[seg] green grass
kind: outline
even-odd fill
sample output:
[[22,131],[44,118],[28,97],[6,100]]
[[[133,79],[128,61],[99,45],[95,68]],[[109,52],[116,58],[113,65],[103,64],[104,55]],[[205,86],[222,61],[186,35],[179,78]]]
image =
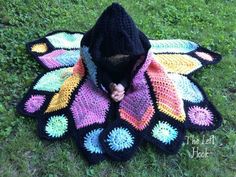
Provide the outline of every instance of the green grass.
[[[146,144],[140,147],[136,155],[129,161],[125,163],[104,162],[98,165],[89,167],[83,158],[77,151],[74,143],[70,140],[52,143],[47,141],[41,141],[36,135],[36,121],[31,119],[20,116],[15,112],[15,107],[29,87],[36,76],[44,70],[34,59],[27,54],[25,47],[25,43],[36,39],[54,30],[86,31],[92,26],[105,7],[112,3],[107,0],[94,1],[74,0],[40,0],[0,0],[0,141],[0,176],[46,176],[50,177],[63,176],[148,176],[204,176],[211,177],[216,176],[233,177],[236,173],[236,110],[236,31],[235,14],[236,0],[188,0],[178,1],[172,0],[120,1],[134,19],[140,29],[146,33],[150,38],[161,39],[171,39],[176,38],[189,39],[220,53],[223,55],[223,61],[216,65],[208,67],[196,73],[194,77],[207,93],[210,99],[222,114],[224,121],[221,128],[213,132],[205,133],[206,138],[214,135],[215,143],[200,145],[184,144],[177,155],[169,156],[157,153],[153,146]],[[192,147],[199,147],[202,151],[207,147],[212,153],[206,158],[189,158]],[[186,135],[196,138],[203,139],[203,134],[190,133]]]

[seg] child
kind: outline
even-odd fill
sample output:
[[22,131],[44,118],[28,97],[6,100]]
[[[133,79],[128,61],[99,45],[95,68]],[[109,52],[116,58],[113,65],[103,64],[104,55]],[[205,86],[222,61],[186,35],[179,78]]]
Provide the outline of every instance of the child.
[[[106,9],[100,17],[97,22],[92,29],[87,32],[81,42],[81,46],[85,45],[89,47],[91,55],[98,67],[100,67],[100,74],[102,88],[106,90],[110,95],[113,100],[117,102],[121,101],[124,97],[125,93],[128,89],[132,78],[131,76],[131,72],[135,64],[139,58],[146,55],[148,50],[151,46],[148,39],[136,26],[133,20],[131,18],[118,3],[114,3]],[[76,73],[76,69],[74,69],[74,74]]]

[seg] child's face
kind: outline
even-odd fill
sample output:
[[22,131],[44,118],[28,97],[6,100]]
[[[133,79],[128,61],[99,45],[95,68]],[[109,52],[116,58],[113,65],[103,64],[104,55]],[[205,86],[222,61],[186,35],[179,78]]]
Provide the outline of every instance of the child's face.
[[108,58],[114,59],[126,57],[130,56],[129,55],[119,54],[115,55],[114,55]]
[[109,61],[115,64],[117,64],[124,60],[125,59],[129,57],[129,55],[119,54],[115,55],[112,56],[107,58]]

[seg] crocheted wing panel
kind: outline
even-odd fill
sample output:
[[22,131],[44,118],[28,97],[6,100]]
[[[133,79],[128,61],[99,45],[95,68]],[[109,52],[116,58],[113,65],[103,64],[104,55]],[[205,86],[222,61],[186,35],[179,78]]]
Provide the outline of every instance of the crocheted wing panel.
[[[33,83],[30,88],[21,101],[17,106],[17,110],[23,115],[31,117],[35,117],[38,121],[38,132],[40,137],[52,140],[57,139],[61,139],[65,137],[68,133],[70,124],[72,123],[68,114],[66,110],[70,104],[71,100],[73,99],[73,95],[76,89],[78,89],[84,79],[85,75],[85,68],[81,59],[78,65],[78,74],[74,75],[65,75],[68,70],[72,70],[71,66],[53,70],[45,73],[38,76]],[[62,132],[61,128],[64,127]]]
[[109,98],[105,93],[98,89],[96,89],[96,87],[92,82],[90,79],[86,79],[84,83],[83,83],[81,87],[76,94],[71,106],[70,109],[72,113],[74,121],[75,121],[75,125],[77,129],[89,126],[96,123],[101,124],[105,122],[106,114],[108,113],[109,107]]
[[66,31],[55,31],[55,32],[47,34],[47,35],[39,39],[32,42],[30,42],[26,44],[28,52],[45,68],[48,70],[52,70],[58,68],[72,66],[77,62],[80,56],[80,42],[83,36],[83,34]]
[[164,67],[167,72],[169,72],[186,75],[192,74],[195,71],[209,64],[214,64],[220,61],[221,57],[220,55],[205,48],[193,42],[186,40],[175,39],[171,40],[150,40],[151,46],[152,51],[155,53],[155,60]]
[[125,161],[131,158],[136,151],[142,138],[153,144],[160,150],[168,154],[176,154],[180,148],[185,137],[186,130],[195,130],[199,131],[206,130],[214,130],[220,126],[222,119],[218,112],[208,100],[202,89],[188,76],[168,71],[155,57],[150,51],[146,61],[132,81],[130,89],[127,92],[124,98],[120,103],[118,107],[117,119],[104,130],[100,136],[100,142],[106,153],[114,159],[120,161]]
[[164,68],[158,63],[157,63],[154,59],[147,70],[147,75],[148,75],[152,85],[152,89],[155,94],[155,104],[159,111],[166,114],[175,119],[181,122],[185,122],[185,115],[183,101],[180,96],[174,84],[168,76]]
[[[188,75],[206,65],[216,63],[221,59],[220,55],[209,50],[193,42],[186,40],[174,39],[172,40],[150,40],[151,46],[152,51],[156,54],[155,60],[157,60],[167,71],[181,74]],[[72,32],[66,31],[57,31],[48,34],[40,39],[27,43],[27,48],[29,53],[43,66],[47,69],[50,70],[67,66],[72,66],[78,61],[80,54],[80,42],[83,37],[83,33]]]
[[149,67],[147,71],[148,79],[150,81],[154,95],[156,103],[155,105],[159,112],[163,113],[171,118],[176,120],[181,123],[183,123],[186,128],[190,130],[196,130],[200,131],[205,130],[213,130],[219,127],[222,121],[222,119],[218,112],[215,108],[208,100],[206,95],[202,89],[189,77],[179,74],[167,72],[164,67],[155,60],[153,60]]
[[[149,89],[148,93],[153,103],[154,109],[154,114],[151,114],[151,119],[146,123],[141,124],[146,126],[144,129],[139,129],[135,127],[133,122],[129,121],[127,122],[133,127],[132,130],[136,130],[136,134],[140,134],[145,140],[153,144],[160,150],[168,154],[176,154],[180,148],[185,137],[186,130],[197,131],[213,130],[217,128],[221,125],[222,119],[219,113],[215,108],[208,100],[204,92],[190,77],[166,71],[166,68],[161,65],[157,60],[153,59],[147,69],[145,73],[146,82]],[[128,116],[127,116],[122,120],[127,120]],[[130,102],[130,105],[135,104]],[[143,93],[142,98],[145,97]]]
[[37,132],[40,138],[51,140],[57,140],[67,138],[68,136],[72,136],[81,152],[82,152],[89,163],[94,164],[105,159],[105,154],[98,140],[99,135],[104,128],[112,110],[109,98],[103,91],[98,89],[89,76],[88,71],[84,64],[85,59],[81,58],[76,66],[77,71],[76,74],[69,75],[65,75],[67,70],[72,70],[71,67],[56,69],[41,75],[36,79],[20,103],[18,104],[17,109],[22,115],[24,115],[37,118],[38,124]]
[[195,131],[214,130],[221,126],[222,121],[222,118],[220,114],[212,103],[208,100],[207,96],[204,91],[194,80],[189,77],[183,76],[184,75],[174,74],[172,73],[167,75],[171,78],[179,93],[184,101],[184,107],[186,115],[186,120],[184,123],[185,127],[189,130]]
[[70,106],[69,110],[71,119],[73,120],[73,124],[74,128],[72,130],[72,135],[79,150],[83,153],[85,158],[87,159],[89,163],[94,164],[105,159],[105,152],[101,146],[99,140],[99,136],[106,126],[108,120],[111,119],[112,114],[111,113],[112,109],[108,95],[104,92],[96,87],[96,86],[87,74],[87,76],[81,86],[76,92],[73,100]]
[[131,83],[132,87],[130,90],[128,90],[123,100],[120,102],[119,107],[120,118],[124,120],[125,120],[131,124],[138,130],[143,130],[148,124],[155,112],[154,109],[153,103],[150,96],[148,85],[145,79],[144,73],[149,66],[152,60],[152,53],[148,52],[147,58],[145,62],[134,77]]

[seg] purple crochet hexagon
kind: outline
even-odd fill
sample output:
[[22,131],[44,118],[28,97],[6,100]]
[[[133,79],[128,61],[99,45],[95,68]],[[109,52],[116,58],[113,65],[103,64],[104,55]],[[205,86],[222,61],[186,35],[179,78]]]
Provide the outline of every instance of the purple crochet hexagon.
[[191,122],[191,123],[196,124],[202,126],[209,126],[213,124],[214,115],[213,114],[210,110],[206,107],[192,106],[194,107],[190,107],[188,111],[188,115]]
[[43,95],[31,95],[31,96],[25,103],[25,108],[24,106],[25,111],[30,112],[28,113],[33,113],[39,110],[43,104],[45,100],[45,96]]
[[105,122],[106,116],[107,111],[108,113],[109,105],[109,99],[105,93],[100,90],[93,84],[91,80],[87,79],[83,85],[81,87],[76,95],[74,100],[70,109],[72,113],[75,123],[77,129],[91,125],[95,123],[99,123],[101,124]]

